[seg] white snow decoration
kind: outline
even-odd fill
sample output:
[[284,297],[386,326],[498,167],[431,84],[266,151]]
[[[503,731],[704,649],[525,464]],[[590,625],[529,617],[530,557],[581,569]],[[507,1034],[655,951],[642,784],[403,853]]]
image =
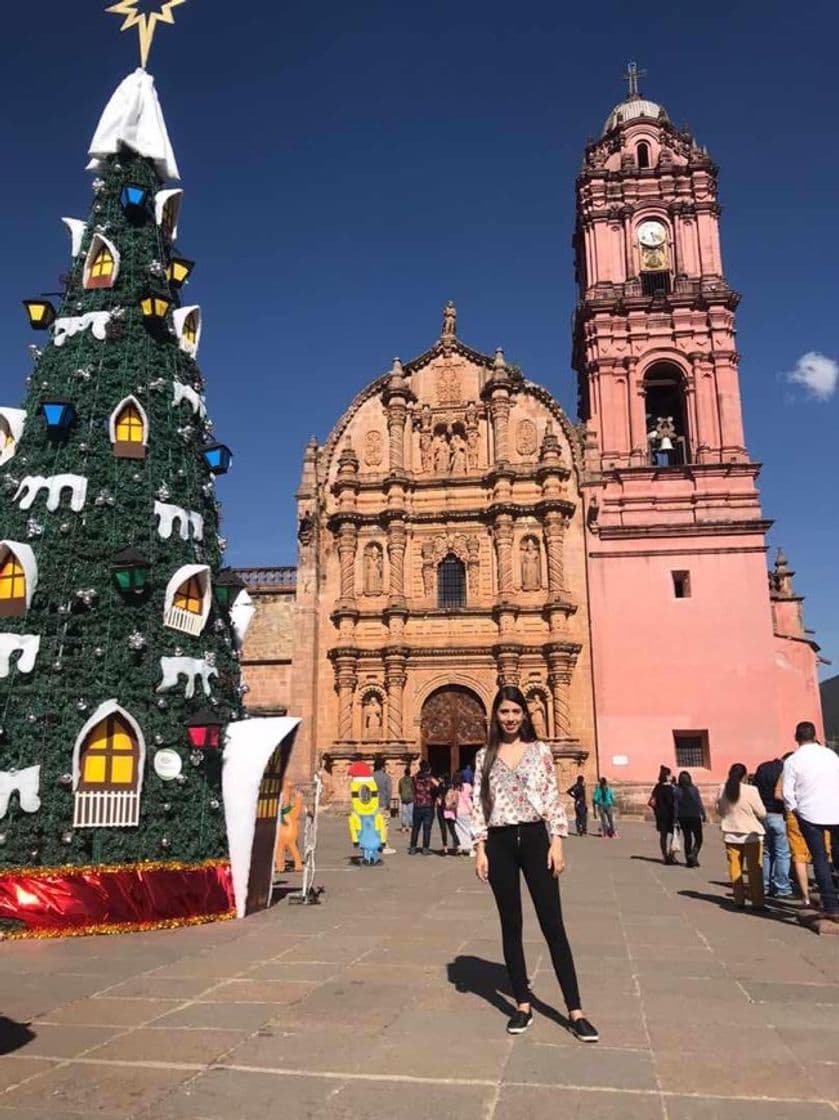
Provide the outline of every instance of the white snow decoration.
[[236,649],[241,650],[243,645],[245,636],[256,609],[247,590],[243,588],[236,596],[230,610],[230,618],[234,636],[234,642]]
[[99,173],[106,157],[117,153],[123,144],[140,155],[152,159],[161,178],[178,180],[180,176],[152,76],[142,68],[138,68],[126,77],[115,90],[103,112],[90,145],[89,154],[92,158],[86,169]]
[[[173,394],[173,406],[177,406],[182,401],[186,400],[190,405],[194,413],[203,418],[206,416],[206,405],[204,400],[194,389],[177,381],[173,383],[174,396]],[[174,312],[173,318],[179,313]]]
[[[184,565],[176,571],[169,581],[165,590],[163,621],[165,626],[196,636],[203,631],[210,611],[211,599],[210,569],[206,564]],[[193,577],[197,577],[202,590],[201,613],[197,614],[175,606],[174,597],[181,586]]]
[[25,410],[8,407],[0,407],[0,465],[4,464],[14,457],[20,437],[22,433],[27,414]]
[[219,676],[217,668],[202,658],[178,657],[171,657],[161,656],[160,665],[163,678],[155,691],[159,693],[167,691],[178,686],[180,676],[184,674],[187,678],[184,694],[186,699],[193,698],[195,691],[195,678],[200,676],[205,695],[209,696],[211,691],[210,678]]
[[10,658],[12,653],[20,651],[21,655],[16,664],[18,671],[22,673],[32,672],[39,649],[41,639],[40,635],[25,635],[10,633],[0,633],[0,678],[6,678],[10,671]]
[[[73,827],[133,827],[139,824],[140,800],[145,770],[146,744],[142,730],[136,720],[113,698],[100,704],[83,726],[75,741],[72,758],[72,773],[75,804]],[[100,722],[113,714],[118,714],[129,725],[138,743],[137,768],[135,772],[135,781],[131,788],[123,790],[105,789],[78,790],[81,773],[81,749],[90,731]]]
[[5,559],[6,555],[5,549],[14,554],[23,570],[25,581],[25,599],[27,609],[31,605],[32,597],[38,581],[38,568],[33,550],[29,545],[11,540],[0,540],[0,562]]
[[129,395],[121,400],[111,414],[108,421],[109,429],[109,440],[112,445],[116,442],[116,425],[120,414],[127,405],[132,405],[137,411],[141,418],[143,427],[142,438],[142,445],[147,447],[148,443],[149,424],[147,413],[137,398],[133,395]]
[[71,490],[70,508],[75,512],[79,512],[83,509],[86,499],[88,481],[86,477],[73,474],[60,474],[48,477],[40,476],[25,476],[21,481],[12,499],[13,503],[19,500],[19,508],[23,510],[30,509],[41,490],[45,488],[48,492],[46,507],[48,511],[53,512],[58,509],[64,489]]
[[164,213],[167,203],[171,202],[170,212],[172,216],[170,240],[175,241],[178,234],[178,224],[183,194],[183,190],[178,188],[168,188],[155,193],[155,220],[157,225],[161,227],[164,217]]
[[222,786],[232,879],[237,917],[245,917],[260,783],[265,769],[275,749],[281,745],[289,755],[301,720],[295,717],[257,717],[230,723],[226,727],[223,759]]
[[[182,307],[174,311],[172,317],[174,328],[179,341],[179,346],[182,351],[193,357],[197,355],[198,347],[200,342],[202,326],[202,318],[200,306],[196,305]],[[185,337],[185,326],[187,319],[192,315],[195,329],[195,337],[194,341]]]
[[108,324],[117,309],[113,309],[109,311],[100,311],[90,312],[80,316],[57,318],[54,325],[54,344],[61,347],[68,337],[72,337],[79,332],[89,328],[94,337],[101,341],[105,341]]
[[120,253],[115,244],[101,233],[97,232],[93,235],[86,257],[83,272],[83,287],[88,288],[90,277],[90,270],[100,248],[105,247],[110,253],[113,259],[113,268],[110,278],[110,282],[106,287],[113,287],[116,282],[119,272],[121,258]]
[[68,217],[62,217],[61,221],[64,223],[70,235],[71,241],[71,254],[73,258],[78,257],[86,229],[86,224],[85,220]]
[[0,819],[4,817],[8,810],[10,795],[16,790],[19,796],[20,807],[24,812],[31,813],[37,812],[41,805],[39,794],[40,764],[15,771],[0,771]]
[[178,532],[181,539],[185,541],[189,539],[191,529],[193,540],[199,541],[203,540],[203,516],[194,511],[190,511],[176,505],[163,502],[156,500],[154,504],[154,515],[159,518],[158,527],[159,536],[166,541],[171,537],[175,521],[178,521]]

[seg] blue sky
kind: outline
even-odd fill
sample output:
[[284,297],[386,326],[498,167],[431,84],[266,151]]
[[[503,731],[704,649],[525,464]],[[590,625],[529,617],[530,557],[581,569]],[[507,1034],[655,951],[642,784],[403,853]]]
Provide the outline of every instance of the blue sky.
[[[625,90],[620,78],[629,57],[648,70],[642,92],[664,104],[677,125],[687,123],[720,165],[724,256],[728,279],[744,296],[738,316],[745,423],[750,452],[762,463],[763,511],[776,522],[769,541],[785,546],[825,655],[839,661],[839,603],[834,592],[837,553],[836,444],[839,392],[820,400],[782,376],[810,351],[825,355],[828,385],[838,356],[836,301],[839,296],[835,52],[839,20],[834,3],[708,2],[699,10],[632,4],[564,5],[552,0],[471,0],[287,4],[266,0],[190,0],[176,10],[177,25],[159,30],[151,61],[187,192],[178,247],[199,262],[188,295],[205,310],[201,362],[217,432],[237,453],[232,473],[220,483],[231,562],[242,566],[294,562],[294,493],[305,439],[325,436],[356,392],[400,355],[404,361],[425,349],[439,331],[440,308],[449,296],[458,302],[460,337],[483,351],[499,345],[534,379],[549,387],[573,416],[569,323],[574,301],[571,249],[574,179],[584,145]],[[29,361],[21,297],[55,288],[69,251],[60,216],[86,216],[91,196],[84,155],[99,114],[116,83],[136,64],[135,40],[100,3],[45,1],[5,13],[0,138],[5,160],[0,195],[4,266],[0,272],[0,393],[3,403],[19,404]]]

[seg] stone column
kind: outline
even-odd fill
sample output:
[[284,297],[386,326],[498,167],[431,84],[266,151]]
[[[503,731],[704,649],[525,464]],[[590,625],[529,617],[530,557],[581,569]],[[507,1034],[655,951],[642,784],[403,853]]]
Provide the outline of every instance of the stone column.
[[358,534],[356,525],[351,522],[343,522],[338,530],[337,548],[340,567],[340,599],[344,602],[354,602],[355,576],[355,566]]
[[548,647],[547,653],[548,669],[548,683],[551,690],[554,726],[554,737],[559,739],[571,737],[569,690],[575,655],[567,649]]
[[387,406],[387,422],[389,441],[389,458],[391,471],[404,471],[404,437],[407,414],[407,408],[404,402],[393,398]]
[[497,681],[499,688],[508,685],[518,686],[520,682],[520,668],[519,664],[521,649],[516,645],[505,645],[495,647],[495,653],[497,668]]
[[559,512],[550,512],[545,516],[544,527],[544,534],[547,558],[548,574],[548,590],[551,598],[561,598],[564,588],[564,564],[563,549],[565,525],[565,520]]
[[496,463],[506,463],[510,460],[509,437],[509,419],[511,408],[511,400],[505,395],[493,395],[490,404],[490,413],[493,427],[495,458]]
[[403,695],[405,686],[407,682],[406,665],[406,654],[404,650],[394,649],[385,650],[385,685],[388,699],[387,720],[387,731],[388,739],[392,741],[399,741],[403,739]]
[[513,517],[509,514],[497,514],[495,522],[494,535],[497,563],[497,581],[499,598],[503,599],[513,594],[513,570],[512,561],[513,539]]
[[391,520],[388,524],[387,546],[390,566],[390,602],[395,603],[405,602],[404,566],[407,536],[405,525],[403,521]]
[[338,694],[338,740],[351,740],[353,723],[353,697],[357,685],[356,658],[352,651],[336,651],[334,658],[336,685],[336,690]]

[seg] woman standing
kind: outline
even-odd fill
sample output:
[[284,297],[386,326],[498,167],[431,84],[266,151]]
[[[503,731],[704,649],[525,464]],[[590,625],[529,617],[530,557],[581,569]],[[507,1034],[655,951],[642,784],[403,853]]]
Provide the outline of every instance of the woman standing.
[[739,763],[731,766],[727,780],[721,788],[717,806],[728,862],[729,874],[733,887],[734,902],[738,907],[745,908],[746,892],[743,880],[743,870],[745,865],[750,900],[755,908],[763,909],[765,905],[762,872],[761,849],[766,809],[756,788],[746,784],[747,768]]
[[587,794],[584,777],[579,775],[574,784],[565,792],[573,799],[575,812],[575,823],[577,836],[584,836],[587,832],[588,809],[587,802]]
[[504,955],[517,1006],[507,1025],[508,1034],[524,1033],[533,1019],[522,938],[521,876],[525,878],[569,1013],[571,1030],[581,1042],[598,1042],[598,1032],[583,1015],[573,959],[562,918],[557,878],[565,868],[562,839],[568,832],[566,817],[559,798],[551,749],[537,740],[524,696],[518,688],[504,685],[496,696],[491,713],[487,747],[479,751],[476,762],[473,819],[477,844],[476,873],[480,880],[491,884],[501,923]]
[[471,824],[471,812],[473,785],[466,780],[462,772],[458,772],[453,779],[453,785],[457,794],[455,825],[459,850],[460,854],[471,856],[475,855]]
[[457,837],[455,829],[456,805],[456,796],[453,791],[449,775],[445,775],[440,778],[440,782],[438,790],[437,815],[441,833],[442,844],[441,855],[445,856],[457,850]]
[[655,825],[658,832],[662,857],[666,864],[674,864],[676,860],[672,852],[672,845],[676,821],[676,797],[670,780],[672,772],[669,767],[661,765],[657,783],[651,793],[647,806],[652,809],[655,817]]
[[602,838],[614,838],[616,834],[614,823],[614,794],[605,777],[600,777],[598,786],[595,790],[593,801],[595,807],[599,812]]
[[677,807],[678,820],[683,834],[686,867],[699,867],[698,857],[703,841],[703,832],[702,825],[707,819],[699,788],[693,784],[691,776],[688,771],[681,771],[678,778],[678,784],[680,791]]

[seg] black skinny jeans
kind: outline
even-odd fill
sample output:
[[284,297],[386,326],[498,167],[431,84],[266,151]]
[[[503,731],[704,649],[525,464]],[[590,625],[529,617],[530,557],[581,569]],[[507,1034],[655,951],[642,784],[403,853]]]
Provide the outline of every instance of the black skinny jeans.
[[489,829],[486,850],[489,863],[489,881],[494,894],[501,922],[504,957],[517,1003],[529,1003],[530,995],[522,939],[521,874],[526,881],[543,935],[547,943],[556,975],[569,1012],[581,1007],[575,966],[562,918],[558,883],[547,867],[549,841],[545,822],[534,822]]
[[686,858],[697,857],[702,846],[703,840],[703,831],[701,818],[697,817],[693,818],[680,818],[679,823],[682,830],[684,842],[684,853]]
[[[445,817],[443,808],[439,805],[436,812],[441,834],[442,845],[444,849],[451,847],[458,847],[458,840],[454,820]],[[449,844],[449,836],[451,840]]]
[[416,848],[420,829],[422,826],[423,836],[423,848],[430,849],[431,834],[434,817],[434,805],[420,806],[415,803],[413,810],[412,828],[410,842],[410,848]]

